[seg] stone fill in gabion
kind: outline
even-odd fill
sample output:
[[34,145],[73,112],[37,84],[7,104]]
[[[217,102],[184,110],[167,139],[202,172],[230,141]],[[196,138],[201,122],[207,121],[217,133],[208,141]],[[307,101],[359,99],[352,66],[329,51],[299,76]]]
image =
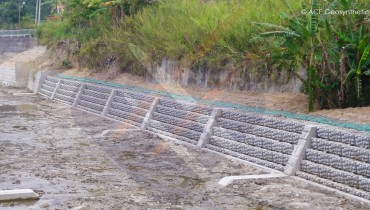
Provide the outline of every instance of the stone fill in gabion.
[[233,155],[240,154],[253,158],[250,160],[258,159],[263,160],[258,163],[270,168],[283,171],[295,146],[300,138],[304,125],[300,123],[291,122],[262,117],[247,113],[243,113],[227,110],[223,110],[222,115],[217,121],[216,125],[213,129],[213,134],[206,148],[215,149],[224,153],[229,153]]
[[123,97],[126,98],[130,98],[135,99],[140,101],[144,101],[150,103],[154,100],[154,97],[147,95],[130,92],[118,91],[117,92],[117,96]]
[[321,128],[319,127],[317,131],[317,134],[319,138],[326,139],[330,141],[333,141],[354,146],[365,148],[369,148],[370,140],[368,136],[356,134],[352,134],[347,132],[334,130],[329,129],[325,128]]
[[149,123],[148,128],[150,130],[154,130],[163,132],[160,134],[166,135],[172,137],[178,137],[179,140],[182,140],[190,143],[197,144],[204,130],[206,124],[212,111],[212,108],[206,106],[195,104],[183,103],[172,100],[166,99],[160,99],[159,103],[156,108]]
[[113,100],[114,102],[119,103],[126,105],[128,105],[141,108],[147,110],[150,108],[151,104],[147,102],[143,101],[136,100],[134,99],[121,97],[119,96],[115,96]]
[[300,137],[300,135],[296,133],[289,132],[282,130],[274,129],[257,125],[254,125],[247,123],[240,122],[223,118],[219,118],[216,123],[221,127],[228,129],[233,130],[244,133],[252,134],[252,135],[264,137],[276,140],[293,144],[297,143]]
[[106,93],[102,93],[91,90],[84,89],[83,92],[84,95],[89,96],[90,96],[101,99],[106,100],[109,98],[110,94]]
[[369,199],[370,185],[370,151],[368,148],[370,139],[369,136],[362,134],[355,134],[343,131],[339,131],[320,127],[317,130],[317,134],[318,138],[312,138],[311,143],[311,149],[306,149],[306,160],[302,161],[301,166],[301,172],[297,173],[297,175],[303,178],[323,184],[364,198]]
[[189,112],[193,112],[205,115],[210,115],[212,111],[212,108],[210,107],[205,106],[196,104],[192,104],[179,102],[173,100],[165,99],[161,99],[159,104],[167,107],[179,110],[181,110]]
[[304,124],[296,122],[287,121],[271,118],[260,116],[256,114],[237,112],[228,110],[224,110],[223,113],[223,118],[251,124],[258,125],[265,127],[268,127],[277,129],[296,133],[300,134],[304,128]]
[[[147,112],[150,107],[154,97],[141,94],[137,94],[132,92],[117,91],[117,93],[113,98],[109,108],[107,110],[106,117],[134,125],[140,127]],[[48,76],[44,81],[39,91],[39,93],[46,97],[50,98],[55,91],[54,99],[61,102],[71,105],[75,102],[77,96],[80,91],[82,85],[83,84],[77,81],[65,80],[60,80],[56,78]],[[112,93],[112,89],[105,87],[90,84],[86,84],[81,91],[81,95],[77,101],[76,107],[80,109],[100,115],[103,114],[104,109],[107,105],[107,101]],[[59,84],[58,88],[55,93],[58,82]]]
[[167,107],[159,105],[157,105],[156,110],[156,112],[161,114],[168,115],[179,118],[181,118],[184,116],[186,116],[188,120],[189,120],[203,124],[205,124],[208,122],[209,116],[207,115],[199,114],[199,113],[183,111],[183,110],[174,109]]

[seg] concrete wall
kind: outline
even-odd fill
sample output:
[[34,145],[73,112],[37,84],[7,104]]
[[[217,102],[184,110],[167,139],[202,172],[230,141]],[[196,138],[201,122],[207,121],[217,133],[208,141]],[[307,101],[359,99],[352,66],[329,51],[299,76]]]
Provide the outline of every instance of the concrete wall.
[[153,96],[128,91],[121,89],[113,89],[109,87],[75,81],[60,79],[55,77],[45,76],[40,82],[39,94],[47,98],[56,100],[82,110],[124,123],[132,127],[141,128],[165,138],[173,139],[208,149],[251,162],[276,170],[340,190],[344,192],[370,200],[370,135],[367,133],[339,131],[333,127],[319,127],[289,119],[281,119],[227,109],[213,107],[197,104],[193,104],[168,98],[157,98]]
[[35,69],[35,65],[36,66],[34,62],[16,62],[14,68],[9,66],[1,66],[0,64],[0,84],[5,86],[20,87],[26,87],[28,82],[29,76],[31,71]]
[[33,47],[37,45],[36,40],[29,35],[23,35],[21,36],[0,36],[0,55],[1,55],[8,52],[16,53],[18,52],[22,52],[32,48]]
[[[0,65],[0,85],[19,87],[26,87],[27,85],[30,72],[35,68],[35,62],[15,62],[15,66],[10,66],[6,65],[6,66]],[[29,35],[0,35],[0,56],[5,53],[9,53],[10,52],[14,53],[21,52],[25,51],[36,46],[36,40]]]

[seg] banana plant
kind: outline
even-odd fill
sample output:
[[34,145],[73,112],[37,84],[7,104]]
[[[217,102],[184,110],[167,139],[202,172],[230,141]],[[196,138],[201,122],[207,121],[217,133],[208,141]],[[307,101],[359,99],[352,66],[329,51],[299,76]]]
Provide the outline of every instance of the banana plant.
[[[367,45],[363,50],[359,51],[360,57],[360,58],[357,64],[355,64],[355,63],[351,65],[352,67],[350,71],[348,73],[346,77],[346,82],[348,83],[351,79],[354,80],[355,87],[356,93],[357,106],[361,106],[362,94],[362,76],[370,76],[370,69],[366,68],[370,62],[369,58],[370,52],[370,45]],[[361,48],[359,50],[363,47],[361,45],[357,48]]]
[[[291,13],[290,16],[282,12],[281,17],[288,21],[287,26],[283,26],[266,23],[256,23],[256,25],[266,31],[259,34],[262,37],[276,37],[279,43],[279,49],[275,51],[272,56],[275,63],[283,64],[283,66],[289,66],[295,69],[293,72],[304,84],[305,90],[309,97],[309,105],[308,110],[309,112],[313,111],[316,98],[315,87],[317,84],[315,81],[317,77],[317,69],[316,71],[317,61],[316,55],[319,48],[320,50],[320,43],[323,43],[320,36],[320,26],[322,25],[322,21],[316,12],[310,12],[304,17],[294,15],[290,8],[289,3],[285,1]],[[318,11],[319,5],[317,0],[312,0],[310,6],[310,11]],[[307,74],[307,79],[306,79],[296,71],[301,67],[305,67]]]

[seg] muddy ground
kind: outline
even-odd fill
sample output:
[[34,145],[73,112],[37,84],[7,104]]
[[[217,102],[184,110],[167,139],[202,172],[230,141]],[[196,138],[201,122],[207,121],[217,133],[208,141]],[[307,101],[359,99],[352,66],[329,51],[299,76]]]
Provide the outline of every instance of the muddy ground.
[[0,203],[0,209],[167,209],[318,209],[370,209],[370,205],[319,187],[287,177],[264,180],[239,181],[227,187],[221,187],[216,183],[225,176],[234,175],[261,174],[267,172],[243,162],[227,158],[220,155],[170,141],[165,141],[151,134],[134,131],[102,138],[92,138],[106,129],[114,129],[122,127],[120,123],[104,119],[37,96],[29,95],[17,96],[12,94],[27,92],[26,90],[0,87],[0,186],[1,190],[30,188],[42,195],[39,201],[13,201]]

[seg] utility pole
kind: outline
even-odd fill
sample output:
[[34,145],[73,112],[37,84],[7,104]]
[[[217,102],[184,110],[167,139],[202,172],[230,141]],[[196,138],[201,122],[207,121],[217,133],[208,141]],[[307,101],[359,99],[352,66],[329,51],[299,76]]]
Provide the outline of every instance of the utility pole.
[[35,13],[35,25],[37,25],[38,15],[38,6],[39,0],[36,0]]
[[39,6],[38,11],[38,22],[37,26],[41,25],[40,24],[41,10],[41,0],[39,0],[38,8]]
[[23,7],[25,3],[26,2],[21,2],[23,3],[19,4],[19,12],[18,21],[18,25],[20,22],[20,16],[21,10]]
[[36,0],[36,4],[35,19],[35,25],[39,26],[40,22],[41,12],[41,0]]

